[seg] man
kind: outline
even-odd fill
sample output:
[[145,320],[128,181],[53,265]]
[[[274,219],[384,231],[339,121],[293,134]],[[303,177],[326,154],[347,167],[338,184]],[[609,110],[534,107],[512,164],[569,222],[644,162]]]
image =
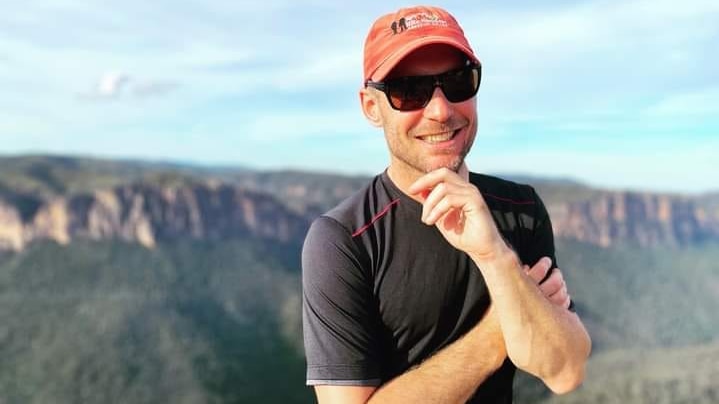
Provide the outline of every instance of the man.
[[303,323],[308,366],[307,383],[314,386],[319,403],[511,403],[514,372],[518,367],[540,378],[553,392],[570,392],[582,382],[591,341],[572,306],[555,259],[551,223],[542,202],[531,187],[468,171],[465,160],[477,132],[476,96],[481,78],[481,65],[455,19],[444,10],[433,7],[411,7],[378,18],[366,38],[364,54],[364,86],[359,93],[363,112],[370,123],[383,129],[390,153],[390,165],[363,189],[315,221],[308,233],[303,251]]

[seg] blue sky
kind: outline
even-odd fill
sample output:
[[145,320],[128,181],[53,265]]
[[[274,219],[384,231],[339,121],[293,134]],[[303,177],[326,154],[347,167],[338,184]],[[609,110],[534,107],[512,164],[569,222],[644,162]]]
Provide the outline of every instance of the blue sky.
[[[249,166],[262,169],[298,168],[333,172],[371,174],[384,169],[388,160],[383,134],[363,120],[356,93],[361,84],[362,46],[367,30],[375,17],[411,3],[393,1],[275,0],[251,1],[150,1],[28,0],[6,4],[0,14],[0,154],[43,153],[140,158]],[[549,1],[449,1],[441,4],[458,18],[483,65],[483,80],[479,95],[480,130],[468,163],[474,171],[574,178],[601,187],[688,192],[719,190],[719,28],[719,1],[713,0]]]

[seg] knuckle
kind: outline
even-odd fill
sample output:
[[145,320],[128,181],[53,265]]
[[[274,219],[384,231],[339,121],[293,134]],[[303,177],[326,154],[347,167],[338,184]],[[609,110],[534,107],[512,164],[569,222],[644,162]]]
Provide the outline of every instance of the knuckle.
[[450,208],[451,206],[451,198],[447,197],[444,197],[440,202],[437,207],[442,210],[445,210]]

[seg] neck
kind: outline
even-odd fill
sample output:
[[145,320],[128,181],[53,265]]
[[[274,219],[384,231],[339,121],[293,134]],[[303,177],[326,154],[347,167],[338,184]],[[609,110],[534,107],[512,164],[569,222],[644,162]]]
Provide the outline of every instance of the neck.
[[[389,177],[396,186],[405,194],[409,197],[421,203],[425,200],[418,195],[411,194],[407,191],[410,185],[426,174],[422,172],[412,169],[408,170],[399,168],[397,164],[392,164],[388,167],[387,172]],[[457,171],[457,172],[465,181],[469,181],[469,171],[465,161],[464,161]]]

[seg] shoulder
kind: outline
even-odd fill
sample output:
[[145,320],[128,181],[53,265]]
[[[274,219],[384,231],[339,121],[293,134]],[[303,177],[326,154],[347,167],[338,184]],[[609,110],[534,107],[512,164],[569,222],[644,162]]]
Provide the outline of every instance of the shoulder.
[[506,205],[532,207],[542,202],[531,185],[520,183],[490,175],[475,173],[470,173],[470,182],[476,186],[486,201],[490,206],[497,205]]
[[302,263],[303,283],[306,289],[310,291],[337,289],[339,284],[344,285],[368,285],[370,262],[370,256],[366,248],[356,234],[367,221],[366,217],[372,217],[372,211],[373,201],[377,200],[376,177],[335,207],[316,218],[312,223],[305,238],[302,250]]
[[377,216],[383,206],[391,203],[389,196],[385,193],[379,175],[372,179],[364,186],[333,208],[314,219],[306,236],[304,246],[305,253],[309,251],[326,251],[329,246],[335,246],[344,245],[343,249],[348,248],[353,250],[357,248],[356,244],[355,235],[365,227],[372,223],[372,218]]
[[342,228],[352,236],[361,230],[388,209],[392,207],[396,202],[383,183],[380,174],[371,179],[366,185],[341,202],[336,206],[319,217],[315,222],[334,222],[334,225]]

